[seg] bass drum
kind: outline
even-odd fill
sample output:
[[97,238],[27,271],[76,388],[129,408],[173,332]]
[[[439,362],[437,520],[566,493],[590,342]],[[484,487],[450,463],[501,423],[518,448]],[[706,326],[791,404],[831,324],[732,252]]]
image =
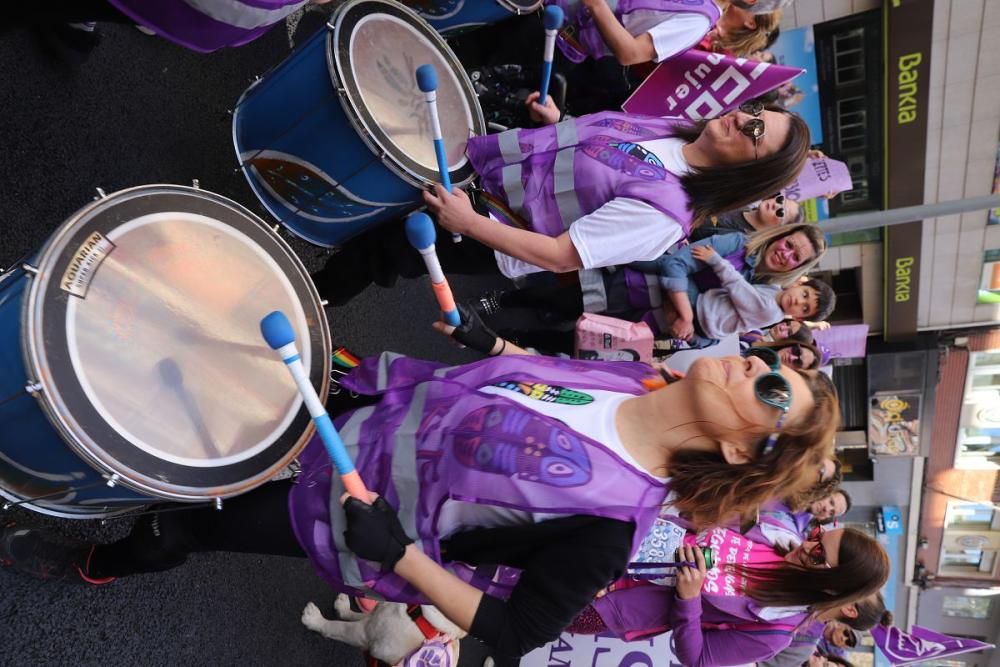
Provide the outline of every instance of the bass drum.
[[307,272],[288,246],[263,221],[233,201],[195,188],[154,184],[105,195],[67,219],[37,254],[0,277],[0,495],[42,513],[71,518],[99,518],[159,499],[218,502],[261,485],[289,464],[310,438],[312,421],[286,368],[261,337],[259,320],[272,310],[284,310],[295,328],[305,366],[318,393],[325,396],[329,386],[330,344],[325,314]]

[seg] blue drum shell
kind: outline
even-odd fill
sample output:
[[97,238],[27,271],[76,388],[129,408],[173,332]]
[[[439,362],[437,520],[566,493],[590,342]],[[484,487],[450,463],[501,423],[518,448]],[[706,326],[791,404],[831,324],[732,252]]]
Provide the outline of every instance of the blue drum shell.
[[47,496],[43,499],[28,503],[33,510],[57,516],[85,517],[103,515],[150,503],[150,498],[122,486],[108,487],[104,476],[86,463],[70,448],[37,401],[26,390],[26,386],[35,379],[27,376],[22,349],[22,314],[25,292],[30,285],[28,275],[21,269],[16,269],[3,276],[0,285],[0,411],[0,424],[4,424],[0,445],[0,493],[9,500],[18,501]]

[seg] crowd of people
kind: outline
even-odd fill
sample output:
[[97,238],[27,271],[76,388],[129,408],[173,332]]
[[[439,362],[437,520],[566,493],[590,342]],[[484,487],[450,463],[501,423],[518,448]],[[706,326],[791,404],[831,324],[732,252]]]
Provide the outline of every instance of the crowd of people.
[[[708,121],[637,116],[615,110],[644,69],[695,46],[746,57],[770,46],[777,37],[782,2],[771,0],[580,0],[555,0],[567,14],[557,66],[568,82],[565,109],[532,93],[524,102],[526,126],[468,140],[467,155],[479,177],[472,193],[435,184],[423,200],[443,232],[462,234],[462,243],[439,242],[439,258],[447,273],[495,273],[513,282],[461,308],[460,327],[435,322],[436,331],[484,355],[482,360],[456,368],[388,353],[360,362],[327,405],[367,487],[374,492],[369,504],[348,498],[321,444],[315,438],[302,453],[297,481],[272,482],[226,503],[225,508],[142,515],[127,538],[108,545],[66,541],[38,528],[3,534],[4,558],[30,574],[80,579],[91,584],[179,567],[196,551],[235,551],[307,557],[334,589],[361,597],[433,604],[457,625],[491,646],[496,656],[518,657],[568,631],[638,639],[673,630],[675,658],[685,666],[845,664],[841,653],[875,624],[891,622],[879,591],[890,576],[890,560],[878,542],[860,531],[830,526],[852,507],[833,448],[840,412],[833,384],[818,368],[826,359],[810,333],[833,313],[836,298],[830,286],[808,275],[826,251],[826,239],[781,190],[797,177],[812,150],[809,129],[798,115],[756,99]],[[299,0],[106,1],[47,3],[26,21],[126,20],[199,52],[247,43],[305,3]],[[683,376],[646,363],[572,360],[572,324],[585,311],[649,324],[665,350],[705,348],[728,336],[742,337],[744,356],[700,357]],[[427,271],[406,240],[402,224],[391,222],[354,238],[313,277],[320,294],[334,307],[354,298],[373,282],[383,286]],[[523,17],[498,30],[454,40],[477,67],[486,62],[538,61],[524,44],[539,44],[537,17]],[[538,318],[535,330],[503,329],[498,320],[507,308],[529,309]],[[712,549],[716,562],[707,565],[703,547]]]

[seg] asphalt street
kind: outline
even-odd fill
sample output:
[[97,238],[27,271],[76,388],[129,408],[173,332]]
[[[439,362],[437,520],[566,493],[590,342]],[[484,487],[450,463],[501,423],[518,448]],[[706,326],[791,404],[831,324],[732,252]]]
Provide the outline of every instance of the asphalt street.
[[[194,54],[129,26],[101,25],[102,43],[84,60],[76,62],[53,53],[36,31],[16,30],[0,33],[0,142],[5,160],[0,161],[0,187],[4,205],[0,217],[0,268],[39,248],[58,225],[93,197],[97,186],[108,192],[142,184],[200,182],[201,187],[234,199],[269,219],[236,168],[228,111],[253,78],[279,63],[288,54],[291,42],[321,27],[322,15],[306,16],[291,39],[285,25],[246,47],[208,55]],[[0,665],[362,665],[360,651],[307,632],[298,619],[310,599],[331,613],[333,595],[304,560],[228,554],[194,555],[185,566],[166,573],[133,577],[99,588],[35,581],[0,568]],[[387,349],[451,363],[474,359],[473,353],[452,347],[430,328],[436,309],[428,285],[422,281],[402,281],[393,289],[371,287],[346,307],[327,309],[334,340],[365,356]],[[90,522],[44,519],[58,530],[107,542],[128,531],[128,521]],[[309,269],[320,267],[328,251],[292,240]],[[458,296],[476,296],[495,280],[453,280]],[[473,646],[463,651],[463,664],[481,664],[482,653]],[[38,516],[15,510],[0,518],[34,521]],[[0,433],[17,425],[0,423]]]

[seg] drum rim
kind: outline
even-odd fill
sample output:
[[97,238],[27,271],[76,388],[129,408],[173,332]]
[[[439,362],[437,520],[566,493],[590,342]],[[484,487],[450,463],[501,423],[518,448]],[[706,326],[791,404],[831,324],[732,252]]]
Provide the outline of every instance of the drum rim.
[[528,6],[520,6],[510,0],[494,0],[499,4],[510,11],[517,16],[529,14],[537,11],[544,5],[544,0],[537,0]]
[[[481,106],[466,73],[451,48],[437,30],[412,9],[400,3],[389,0],[350,0],[338,8],[326,27],[326,59],[331,82],[346,116],[361,139],[384,165],[409,184],[422,189],[441,177],[429,179],[404,165],[394,154],[399,151],[390,140],[384,141],[379,138],[381,131],[375,122],[370,126],[364,122],[365,114],[345,83],[349,80],[343,75],[347,65],[341,61],[341,54],[337,45],[343,20],[353,8],[361,4],[375,4],[387,6],[411,19],[430,41],[446,55],[445,59],[456,74],[462,90],[467,94],[474,127],[472,136],[486,136],[486,125]],[[449,172],[453,186],[462,187],[472,182],[477,175],[470,161],[454,174]],[[428,169],[428,173],[437,173],[435,169]]]
[[[318,313],[319,336],[323,349],[315,351],[321,367],[319,395],[326,396],[329,390],[332,343],[322,301],[304,265],[284,239],[258,216],[238,203],[224,196],[195,187],[167,184],[149,184],[124,189],[98,197],[65,219],[35,255],[33,265],[37,270],[26,290],[21,311],[21,342],[23,361],[30,379],[41,389],[35,393],[36,401],[52,426],[71,450],[99,473],[113,478],[117,484],[155,499],[166,499],[193,502],[236,496],[263,484],[294,460],[312,437],[315,427],[311,419],[306,420],[306,428],[285,453],[264,469],[243,480],[212,488],[213,493],[205,493],[209,487],[193,487],[180,485],[158,486],[153,478],[119,464],[104,448],[98,445],[70,411],[47,365],[40,311],[44,304],[43,294],[50,281],[59,279],[49,271],[82,220],[112,203],[150,194],[186,195],[209,200],[233,210],[267,233],[300,273],[302,282]],[[293,422],[309,412],[303,402]],[[122,511],[134,510],[137,505],[131,505]]]

